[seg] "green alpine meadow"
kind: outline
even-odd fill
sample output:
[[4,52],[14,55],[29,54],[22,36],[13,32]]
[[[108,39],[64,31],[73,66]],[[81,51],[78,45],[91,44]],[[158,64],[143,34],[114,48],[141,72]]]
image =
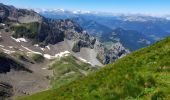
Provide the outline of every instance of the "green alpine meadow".
[[97,100],[132,100],[168,100],[170,97],[170,41],[170,37],[167,37],[167,38],[152,45],[134,52],[119,60],[111,64],[107,65],[103,68],[96,72],[85,77],[81,79],[70,83],[55,90],[50,90],[42,92],[21,98],[15,99],[18,100],[73,100],[92,100],[90,99]]

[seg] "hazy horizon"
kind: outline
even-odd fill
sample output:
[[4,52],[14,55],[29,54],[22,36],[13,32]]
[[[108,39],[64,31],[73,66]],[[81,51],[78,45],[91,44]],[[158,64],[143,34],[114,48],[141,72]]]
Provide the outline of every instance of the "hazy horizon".
[[11,5],[21,8],[38,9],[56,9],[75,10],[89,11],[100,12],[116,13],[129,14],[140,14],[160,16],[165,15],[170,15],[170,5],[169,7],[170,1],[164,0],[143,0],[139,1],[135,0],[107,0],[109,1],[103,0],[64,0],[57,0],[49,2],[49,0],[35,0],[0,0],[0,2],[4,4]]

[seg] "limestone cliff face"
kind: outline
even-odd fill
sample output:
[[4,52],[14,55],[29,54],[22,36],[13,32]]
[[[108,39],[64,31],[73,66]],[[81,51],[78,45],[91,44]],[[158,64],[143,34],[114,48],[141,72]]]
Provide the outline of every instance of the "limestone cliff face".
[[97,57],[100,61],[101,62],[104,64],[108,64],[113,62],[120,58],[121,58],[130,53],[130,51],[123,46],[120,42],[118,42],[112,45],[114,46],[110,47],[112,48],[110,49],[105,48],[105,46],[99,42],[97,41],[95,45],[95,49],[98,53]]
[[0,5],[0,21],[3,22],[7,21],[8,20],[13,21],[17,21],[21,23],[27,23],[34,22],[38,22],[42,21],[43,17],[38,14],[32,10],[20,9],[18,9],[12,6],[8,6],[1,4]]
[[72,50],[74,52],[80,52],[80,51],[82,47],[94,49],[98,54],[97,58],[104,64],[107,64],[112,62],[127,54],[128,52],[121,44],[117,44],[112,48],[108,50],[99,42],[93,37],[92,37],[85,31],[84,31],[80,25],[69,19],[61,20],[55,20],[46,18],[31,10],[22,9],[18,9],[12,6],[8,6],[1,4],[0,5],[0,22],[6,24],[8,28],[12,33],[13,38],[18,38],[23,37],[29,39],[35,44],[35,43],[40,45],[40,46],[44,47],[49,44],[55,45],[59,42],[65,41],[63,40],[65,39],[72,40],[74,43]]

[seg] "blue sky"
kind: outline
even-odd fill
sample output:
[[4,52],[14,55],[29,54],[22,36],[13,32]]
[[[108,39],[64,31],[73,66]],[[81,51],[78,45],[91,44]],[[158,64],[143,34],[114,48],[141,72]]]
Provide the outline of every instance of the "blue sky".
[[170,0],[0,0],[1,3],[13,5],[17,7],[26,8],[35,8],[54,9],[59,9],[76,10],[84,10],[97,11],[101,11],[119,13],[129,13],[154,14],[162,15],[166,14],[170,15]]

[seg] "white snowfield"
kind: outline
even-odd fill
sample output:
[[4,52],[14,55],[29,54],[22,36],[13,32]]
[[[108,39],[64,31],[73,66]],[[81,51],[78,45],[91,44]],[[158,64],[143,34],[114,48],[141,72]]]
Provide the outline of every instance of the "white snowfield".
[[80,57],[78,57],[78,59],[86,63],[93,65],[93,64],[84,59]]
[[17,39],[12,37],[11,38],[17,42],[26,42],[28,41],[24,38],[17,38]]
[[[66,51],[58,53],[53,56],[49,54],[45,54],[38,52],[32,50],[22,45],[21,46],[23,49],[19,49],[21,50],[19,51],[24,51],[23,48],[24,49],[27,50],[27,53],[39,54],[42,55],[47,59],[52,59],[59,58],[63,57],[68,56],[71,54],[69,51]],[[5,53],[10,54],[15,52],[16,51],[12,51],[10,50],[4,49],[4,46],[2,45],[0,45],[1,48]],[[11,49],[14,47],[12,46],[7,46]],[[50,47],[48,46],[45,47],[48,48],[50,51]],[[44,51],[44,48],[42,48],[40,49]],[[16,41],[18,41],[17,39]],[[37,45],[36,44],[36,46],[37,46]],[[85,60],[84,59],[84,61],[85,61]]]
[[65,52],[61,52],[55,55],[57,57],[62,57],[67,56],[71,53],[68,51],[63,51]]
[[28,48],[21,45],[23,48],[29,51],[28,53],[31,53],[43,55],[46,59],[52,59],[64,57],[70,55],[70,52],[68,51],[61,52],[57,54],[54,55],[56,56],[54,56],[47,54],[43,54],[39,52],[34,51]]
[[54,59],[55,57],[56,56],[52,56],[48,54],[44,54],[44,57],[47,59]]
[[34,51],[28,48],[21,45],[21,47],[22,47],[30,52],[27,53],[33,53],[42,55],[42,53]]
[[[27,50],[28,55],[29,53],[38,54],[39,54],[43,56],[45,57],[43,58],[50,59],[48,60],[59,58],[59,59],[63,57],[69,56],[71,53],[68,51],[61,52],[54,55],[54,56],[49,54],[45,54],[38,52],[32,50],[22,45],[20,46],[23,48],[23,49],[20,49],[18,50],[23,51]],[[16,51],[9,50],[2,48],[5,46],[1,45],[0,46],[1,48],[5,53],[10,54],[16,52]],[[83,62],[93,65],[95,64],[91,64],[93,63],[87,61],[87,60],[80,57],[77,58]],[[8,48],[12,49],[14,47],[12,46],[8,46]],[[46,48],[50,48],[48,47],[50,46],[46,47]],[[22,50],[24,49],[25,49],[26,50]]]
[[54,55],[56,56],[52,56],[48,54],[44,54],[44,57],[48,59],[52,59],[59,58],[67,56],[71,55],[70,54],[70,52],[68,51],[63,51],[65,52],[61,52],[57,54]]
[[34,44],[35,47],[40,47],[41,50],[44,51],[45,51],[46,47],[49,51],[50,49],[51,51],[50,46],[45,46],[45,48],[43,48],[38,45],[39,44]]
[[57,54],[54,55],[56,56],[54,56],[47,54],[43,54],[39,52],[34,51],[28,48],[21,45],[22,47],[28,51],[30,51],[27,53],[31,53],[43,55],[46,59],[52,59],[64,57],[70,55],[70,52],[68,51],[61,52]]

